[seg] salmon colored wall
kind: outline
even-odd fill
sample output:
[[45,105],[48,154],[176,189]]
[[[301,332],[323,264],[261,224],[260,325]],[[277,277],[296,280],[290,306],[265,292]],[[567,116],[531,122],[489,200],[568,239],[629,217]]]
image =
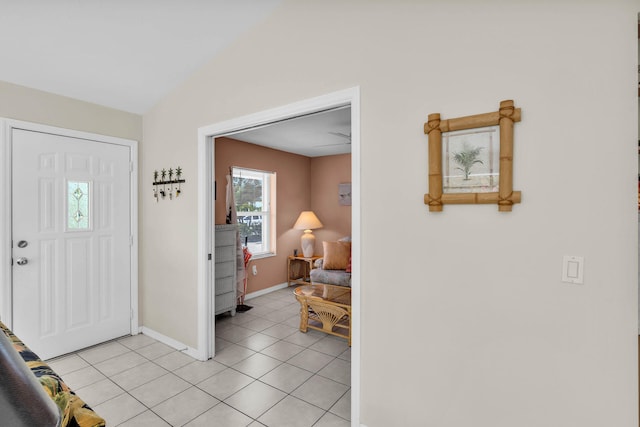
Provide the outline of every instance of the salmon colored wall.
[[311,207],[310,186],[310,158],[239,141],[229,138],[216,138],[215,143],[215,178],[217,185],[217,193],[215,207],[215,224],[225,224],[226,175],[230,166],[235,166],[276,172],[276,256],[252,260],[251,264],[257,267],[258,274],[254,276],[249,272],[247,293],[253,292],[286,282],[287,278],[287,256],[293,253],[294,248],[300,248],[300,231],[292,228],[300,212]]
[[338,184],[351,181],[351,154],[311,158],[264,147],[228,138],[216,138],[215,143],[215,177],[217,184],[217,191],[215,207],[215,224],[225,224],[226,175],[230,166],[235,166],[276,172],[276,256],[252,260],[250,265],[256,265],[258,272],[256,276],[249,274],[247,289],[247,293],[258,291],[287,281],[287,257],[296,249],[301,250],[300,239],[302,231],[292,229],[300,211],[312,209],[323,223],[323,229],[313,230],[316,237],[316,247],[315,254],[322,254],[322,240],[334,241],[351,233],[351,207],[338,205]]
[[316,237],[316,254],[322,254],[322,240],[334,241],[342,237],[351,235],[351,206],[340,206],[338,200],[338,184],[351,182],[351,153],[342,155],[316,157],[311,159],[311,208],[323,224],[323,228],[314,230]]

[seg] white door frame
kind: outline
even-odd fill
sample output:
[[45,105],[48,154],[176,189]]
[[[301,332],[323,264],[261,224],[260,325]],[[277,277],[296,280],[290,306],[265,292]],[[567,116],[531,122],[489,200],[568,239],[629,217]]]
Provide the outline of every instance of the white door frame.
[[139,333],[138,316],[138,173],[138,141],[73,130],[9,119],[0,118],[0,176],[4,184],[0,188],[0,319],[11,329],[13,316],[12,307],[12,273],[11,263],[12,249],[11,245],[12,233],[12,221],[11,216],[12,208],[11,179],[12,159],[11,146],[13,129],[21,129],[75,138],[87,139],[95,142],[127,146],[130,150],[130,187],[130,192],[131,266],[130,274],[131,292],[130,298],[131,304],[131,335]]
[[352,310],[353,326],[352,330],[351,405],[352,425],[359,426],[360,402],[360,371],[361,367],[360,344],[360,281],[361,247],[360,162],[360,90],[358,86],[340,91],[199,128],[198,133],[198,311],[198,357],[203,361],[215,355],[214,309],[215,305],[212,278],[215,277],[214,262],[209,259],[214,247],[213,219],[214,203],[212,193],[215,173],[214,150],[215,138],[231,134],[251,127],[264,125],[298,116],[347,105],[351,105],[352,193]]

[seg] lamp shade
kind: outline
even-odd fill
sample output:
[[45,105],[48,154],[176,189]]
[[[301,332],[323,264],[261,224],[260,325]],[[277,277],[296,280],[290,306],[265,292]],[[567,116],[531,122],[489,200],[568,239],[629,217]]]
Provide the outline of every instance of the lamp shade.
[[317,217],[312,211],[303,211],[299,216],[293,228],[303,230],[310,230],[320,228],[324,226]]

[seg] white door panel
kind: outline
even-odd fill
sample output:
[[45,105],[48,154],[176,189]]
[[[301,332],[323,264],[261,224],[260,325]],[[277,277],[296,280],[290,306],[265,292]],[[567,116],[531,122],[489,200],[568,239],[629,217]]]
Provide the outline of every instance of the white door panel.
[[[31,131],[13,129],[12,134],[12,180],[13,298],[13,328],[17,335],[42,358],[48,358],[73,351],[130,333],[130,200],[130,147]],[[19,247],[18,241],[27,241],[27,247]]]

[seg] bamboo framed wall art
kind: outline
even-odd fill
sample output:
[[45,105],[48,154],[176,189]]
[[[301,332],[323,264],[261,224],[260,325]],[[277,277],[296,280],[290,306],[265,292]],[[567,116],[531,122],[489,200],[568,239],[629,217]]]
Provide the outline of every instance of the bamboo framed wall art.
[[424,132],[428,135],[429,177],[429,193],[424,195],[424,203],[428,205],[431,212],[441,212],[444,204],[498,204],[499,212],[508,212],[512,210],[512,205],[521,201],[521,191],[513,191],[513,125],[521,120],[521,109],[515,108],[513,100],[501,101],[499,110],[494,112],[445,120],[441,120],[439,113],[430,114],[424,126]]

